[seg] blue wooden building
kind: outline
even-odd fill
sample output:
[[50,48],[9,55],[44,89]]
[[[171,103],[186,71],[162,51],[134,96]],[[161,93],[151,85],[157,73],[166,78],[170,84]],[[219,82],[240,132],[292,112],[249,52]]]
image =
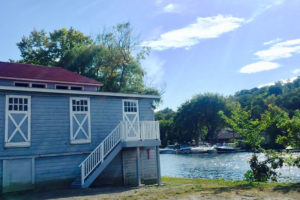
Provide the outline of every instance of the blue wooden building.
[[0,62],[0,181],[2,192],[18,191],[36,187],[49,187],[62,185],[71,187],[86,188],[95,185],[117,184],[122,185],[132,185],[160,183],[160,167],[158,147],[160,143],[159,134],[159,123],[154,121],[153,101],[160,97],[151,95],[130,94],[102,92],[98,89],[103,85],[96,81],[61,68],[12,63]]

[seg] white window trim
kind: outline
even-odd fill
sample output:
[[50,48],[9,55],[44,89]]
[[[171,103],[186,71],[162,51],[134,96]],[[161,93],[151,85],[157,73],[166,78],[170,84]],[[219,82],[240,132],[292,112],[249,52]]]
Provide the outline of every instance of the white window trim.
[[83,91],[83,86],[77,86],[71,85],[69,88],[71,91],[73,86],[74,87],[81,88],[81,90],[76,90],[79,91]]
[[[67,90],[70,90],[70,86],[68,85],[59,84],[55,84],[55,88],[56,90],[58,85],[59,86],[67,87],[66,91]],[[57,89],[60,90],[65,90],[63,89]]]
[[[55,88],[56,90],[58,85],[59,86],[63,86],[68,88],[64,90],[72,90],[71,88],[73,87],[77,87],[82,89],[80,90],[74,90],[77,91],[83,91],[84,89],[84,87],[82,86],[70,85],[56,84],[55,83]],[[64,89],[57,89],[59,90],[63,90]]]
[[[90,110],[90,98],[71,97],[70,97],[69,105],[70,113],[70,143],[73,144],[84,144],[91,143],[91,127]],[[85,113],[87,114],[88,126],[88,138],[86,139],[75,139],[73,136],[73,114],[76,113]],[[83,111],[85,112],[79,111],[81,112],[75,111],[73,111],[72,106],[72,100],[77,100],[75,101],[82,100],[87,100],[88,107],[88,111]]]
[[122,102],[123,116],[125,113],[129,113],[124,111],[126,110],[124,109],[125,107],[124,103],[125,101],[128,102],[135,102],[136,104],[137,111],[132,113],[138,113],[139,115],[139,109],[138,100],[130,99],[123,99]]
[[[6,99],[5,114],[5,137],[4,146],[7,147],[30,147],[31,139],[31,98],[30,96],[12,95],[6,95]],[[8,118],[10,113],[23,113],[29,115],[27,116],[28,124],[28,133],[27,135],[28,141],[22,142],[8,142]],[[27,98],[28,100],[28,105],[27,111],[9,111],[9,98]]]
[[[42,85],[46,86],[44,87],[47,88],[47,84],[46,83],[42,83],[36,82],[37,83],[28,82],[14,81],[14,86],[19,87],[15,85],[17,84],[15,83],[28,84],[30,89],[31,87],[32,89],[32,84],[37,84]],[[35,88],[34,86],[33,88]]]
[[43,88],[47,88],[47,84],[45,83],[30,83],[30,87],[32,88],[36,88],[37,87],[32,87],[32,84],[44,85],[45,87]]

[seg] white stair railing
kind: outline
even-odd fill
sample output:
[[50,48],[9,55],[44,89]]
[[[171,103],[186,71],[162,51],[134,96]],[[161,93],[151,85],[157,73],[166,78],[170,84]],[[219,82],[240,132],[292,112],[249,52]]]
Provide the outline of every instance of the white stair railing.
[[158,139],[159,141],[160,137],[159,126],[159,122],[157,121],[140,121],[140,134],[141,140],[154,139]]
[[116,128],[90,153],[90,155],[78,166],[81,167],[81,185],[85,184],[85,180],[93,171],[104,159],[111,151],[121,140],[122,128],[122,123],[118,124]]
[[[128,132],[126,129],[129,125],[127,124],[128,122],[121,121],[105,139],[89,154],[89,156],[78,166],[81,167],[81,185],[84,185],[86,179],[94,170],[96,168],[100,165],[99,164],[103,162],[105,158],[114,148],[120,141],[126,141],[127,136]],[[157,121],[140,121],[138,125],[140,126],[140,131],[139,135],[138,140],[145,140],[154,139],[159,140],[160,138],[159,127],[159,122]]]

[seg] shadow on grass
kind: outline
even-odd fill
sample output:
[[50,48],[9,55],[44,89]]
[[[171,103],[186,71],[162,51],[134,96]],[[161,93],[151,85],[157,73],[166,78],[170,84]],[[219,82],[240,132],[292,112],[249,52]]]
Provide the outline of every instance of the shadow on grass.
[[[240,190],[247,190],[255,188],[259,190],[263,190],[264,188],[268,188],[268,185],[260,185],[256,183],[249,183],[245,184],[241,184],[232,186],[224,186],[209,188],[211,190],[216,194],[218,194],[226,192],[230,192]],[[300,192],[300,183],[291,183],[289,184],[277,185],[272,188],[272,185],[271,187],[273,192],[279,192],[285,194],[291,192],[291,191]]]
[[210,188],[210,189],[214,191],[215,194],[219,194],[225,192],[229,192],[239,190],[248,190],[254,188],[258,188],[260,187],[256,185],[251,183],[247,183],[249,184],[243,184],[231,186],[225,186]]
[[300,192],[300,183],[290,183],[292,184],[284,185],[279,185],[274,187],[273,190],[274,191],[280,192],[283,193],[287,193],[291,191],[293,191]]
[[72,198],[83,198],[86,196],[90,196],[104,194],[111,194],[123,192],[131,190],[136,189],[136,187],[98,187],[98,188],[76,189],[69,189],[45,190],[41,191],[37,190],[26,191],[10,193],[3,194],[0,198],[2,200],[21,200],[26,199],[35,200],[39,200],[67,198],[69,197]]

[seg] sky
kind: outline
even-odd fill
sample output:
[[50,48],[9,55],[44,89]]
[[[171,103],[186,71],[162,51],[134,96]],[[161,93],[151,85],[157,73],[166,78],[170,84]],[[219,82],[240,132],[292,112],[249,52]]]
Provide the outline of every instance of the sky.
[[87,35],[94,37],[105,28],[109,28],[119,23],[130,22],[142,45],[151,47],[151,54],[141,63],[147,73],[145,80],[147,86],[155,87],[163,91],[163,102],[158,109],[168,107],[175,110],[183,103],[197,94],[209,92],[222,94],[226,96],[231,95],[240,90],[264,86],[280,80],[286,81],[291,80],[300,75],[300,0],[181,0],[108,0],[13,0],[13,1],[0,1],[0,61],[6,61],[20,58],[20,53],[16,45],[24,35],[28,36],[33,29],[42,30],[49,32],[57,29],[73,27]]

